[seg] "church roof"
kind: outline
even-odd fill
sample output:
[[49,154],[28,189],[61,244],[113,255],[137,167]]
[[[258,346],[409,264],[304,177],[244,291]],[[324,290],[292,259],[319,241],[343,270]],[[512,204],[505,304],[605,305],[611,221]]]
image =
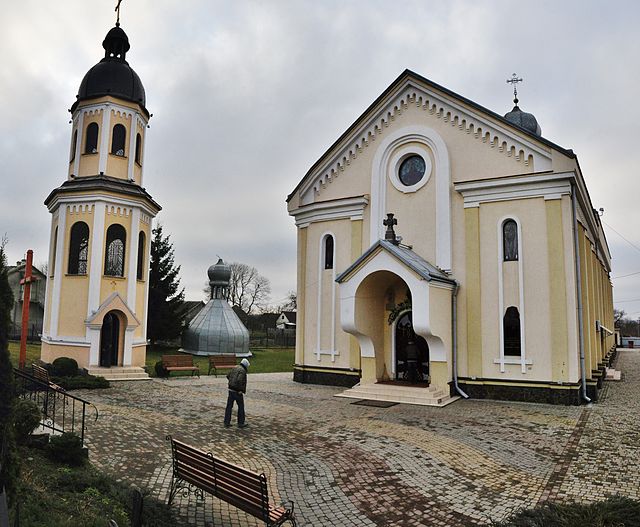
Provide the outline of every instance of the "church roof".
[[307,172],[287,198],[287,203],[308,178],[312,176],[315,172],[325,161],[328,156],[339,146],[350,138],[377,107],[397,91],[406,82],[412,80],[427,86],[471,107],[475,110],[488,116],[504,125],[515,129],[538,142],[543,144],[573,159],[577,157],[572,150],[564,148],[538,135],[533,131],[519,125],[497,113],[410,70],[406,68],[389,86],[351,125],[325,152]]
[[385,250],[425,280],[441,282],[454,285],[456,282],[440,269],[423,258],[408,247],[394,244],[386,240],[378,240],[350,266],[336,278],[336,283],[342,283],[350,276],[378,250]]

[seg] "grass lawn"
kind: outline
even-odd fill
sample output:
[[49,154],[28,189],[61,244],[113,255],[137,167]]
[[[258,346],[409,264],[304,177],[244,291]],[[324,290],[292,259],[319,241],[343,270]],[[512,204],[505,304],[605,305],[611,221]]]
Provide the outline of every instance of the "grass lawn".
[[[249,372],[254,373],[293,372],[294,356],[295,348],[256,348],[251,350],[254,356],[248,359],[251,364]],[[151,376],[155,376],[155,363],[161,360],[162,355],[167,354],[179,354],[178,348],[170,347],[148,346],[147,351],[146,360],[147,370]],[[208,370],[208,357],[193,355],[194,365],[199,366],[201,375],[206,375]],[[171,377],[182,375],[191,375],[191,372],[172,372]]]
[[[251,350],[254,356],[248,359],[251,364],[250,373],[292,372],[294,361],[294,348],[256,348]],[[149,346],[147,350],[146,363],[149,374],[155,377],[155,363],[160,361],[163,354],[178,354],[178,347],[171,347]],[[29,365],[40,358],[40,344],[27,344],[27,351],[26,364]],[[14,367],[18,365],[20,343],[16,341],[9,341],[10,358]],[[206,375],[208,370],[208,357],[194,356],[194,364],[199,366],[201,375]],[[173,372],[170,376],[190,375],[190,372]]]
[[[28,343],[26,351],[26,365],[29,366],[38,359],[40,358],[40,343]],[[20,341],[9,341],[9,349],[10,357],[13,367],[18,367],[19,357]]]

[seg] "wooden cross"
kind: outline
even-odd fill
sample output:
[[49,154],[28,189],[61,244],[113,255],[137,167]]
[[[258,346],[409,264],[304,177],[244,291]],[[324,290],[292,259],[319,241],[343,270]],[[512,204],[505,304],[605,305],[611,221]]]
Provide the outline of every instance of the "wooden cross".
[[117,11],[117,17],[116,26],[119,26],[120,24],[119,19],[120,21],[120,5],[122,1],[123,0],[117,0],[117,4],[115,10],[116,13]]
[[507,79],[506,82],[513,85],[514,93],[514,101],[517,105],[518,102],[517,95],[517,83],[523,81],[523,79],[517,77],[516,73],[513,73],[511,79]]

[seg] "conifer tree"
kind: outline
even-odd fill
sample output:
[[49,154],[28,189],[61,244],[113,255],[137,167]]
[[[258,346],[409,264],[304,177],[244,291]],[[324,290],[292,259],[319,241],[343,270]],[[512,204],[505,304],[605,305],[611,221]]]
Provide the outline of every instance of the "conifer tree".
[[8,348],[8,336],[10,325],[10,315],[13,304],[13,297],[8,280],[5,249],[6,243],[6,237],[0,240],[0,467],[0,494],[4,488],[7,493],[10,503],[14,495],[18,468],[18,461],[15,449],[15,443],[13,431],[13,410],[14,396],[13,373]]
[[184,288],[180,288],[179,272],[181,267],[175,265],[173,245],[170,241],[170,235],[163,236],[163,226],[159,224],[152,231],[150,266],[147,336],[153,345],[158,341],[175,339],[180,336],[183,328],[184,314],[181,309],[184,301]]

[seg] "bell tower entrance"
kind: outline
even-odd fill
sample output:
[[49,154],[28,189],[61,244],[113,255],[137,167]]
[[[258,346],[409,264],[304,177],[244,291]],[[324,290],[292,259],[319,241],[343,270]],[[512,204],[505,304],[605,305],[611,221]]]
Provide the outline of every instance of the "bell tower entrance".
[[105,315],[101,330],[100,339],[100,366],[105,367],[118,366],[120,331],[120,321],[115,312],[110,312]]

